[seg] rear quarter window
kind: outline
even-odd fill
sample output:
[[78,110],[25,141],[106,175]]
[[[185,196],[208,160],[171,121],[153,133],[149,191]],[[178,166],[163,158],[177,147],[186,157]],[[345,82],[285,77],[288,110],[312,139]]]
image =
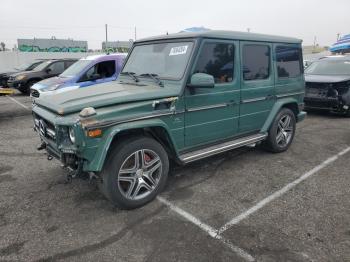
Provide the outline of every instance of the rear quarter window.
[[290,78],[300,76],[302,73],[302,63],[301,48],[288,46],[277,46],[275,50],[276,60],[276,64],[278,76],[280,78]]

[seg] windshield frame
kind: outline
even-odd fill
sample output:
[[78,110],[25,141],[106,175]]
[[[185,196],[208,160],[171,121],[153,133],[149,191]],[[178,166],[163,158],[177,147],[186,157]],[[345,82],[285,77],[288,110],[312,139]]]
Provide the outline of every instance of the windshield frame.
[[[167,77],[157,76],[159,79],[163,80],[182,81],[185,76],[188,70],[190,63],[192,63],[195,49],[196,51],[197,39],[195,38],[176,38],[172,39],[161,39],[149,41],[144,41],[136,42],[132,47],[126,58],[122,68],[120,72],[121,73],[124,71],[125,67],[128,62],[131,55],[134,50],[135,47],[155,44],[170,43],[178,43],[189,42],[193,43],[192,48],[185,66],[185,68],[182,74],[179,78],[171,77]],[[150,78],[147,76],[141,76],[137,75],[137,77],[142,78]],[[145,73],[151,73],[149,72],[142,72]]]
[[310,68],[317,66],[317,64],[326,63],[330,64],[333,63],[343,63],[348,62],[350,65],[350,58],[349,60],[345,59],[333,60],[324,60],[320,59],[322,60],[317,60],[312,62],[306,69],[305,67],[305,74],[310,75],[324,75],[337,76],[346,75],[350,75],[350,72],[346,74],[342,73],[338,74],[330,73],[324,74],[326,73],[321,73],[307,72],[311,69]]

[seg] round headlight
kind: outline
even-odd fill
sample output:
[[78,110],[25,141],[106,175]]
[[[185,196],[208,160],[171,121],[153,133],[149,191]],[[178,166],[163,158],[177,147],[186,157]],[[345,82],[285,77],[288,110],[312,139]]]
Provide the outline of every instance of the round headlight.
[[74,130],[71,126],[69,129],[69,137],[72,143],[75,143],[75,135]]

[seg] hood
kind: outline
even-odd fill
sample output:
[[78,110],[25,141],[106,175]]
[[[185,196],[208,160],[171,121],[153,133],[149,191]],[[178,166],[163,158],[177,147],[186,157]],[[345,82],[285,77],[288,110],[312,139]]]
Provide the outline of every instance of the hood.
[[107,83],[99,84],[86,88],[81,88],[66,92],[41,97],[35,100],[35,103],[40,106],[48,109],[60,115],[64,115],[81,111],[84,107],[90,107],[99,108],[123,103],[141,101],[169,97],[178,96],[180,91],[179,87],[171,86],[160,87],[160,86],[152,84],[126,83],[113,81]]
[[46,91],[50,91],[58,89],[60,85],[70,82],[70,80],[73,78],[69,77],[64,77],[56,76],[58,77],[53,77],[43,80],[36,84],[35,85],[35,89],[40,90],[44,92]]
[[350,75],[319,75],[305,74],[305,81],[308,82],[327,83],[333,83],[342,82],[350,80]]
[[11,74],[11,76],[15,77],[19,75],[34,75],[40,73],[41,73],[41,71],[37,71],[31,70],[33,71],[22,71]]

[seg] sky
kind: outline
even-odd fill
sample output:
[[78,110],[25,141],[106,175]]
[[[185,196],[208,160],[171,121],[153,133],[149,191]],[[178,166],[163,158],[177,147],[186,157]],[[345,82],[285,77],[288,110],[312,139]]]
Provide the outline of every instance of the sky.
[[303,40],[304,45],[312,45],[315,37],[318,44],[322,46],[332,45],[337,40],[337,34],[350,34],[350,0],[336,0],[334,8],[329,1],[325,2],[320,0],[244,0],[240,1],[232,0],[217,0],[213,1],[185,0],[168,1],[164,0],[130,0],[126,1],[110,0],[29,0],[1,0],[0,7],[0,42],[5,42],[7,48],[12,48],[17,42],[17,38],[50,38],[54,36],[58,38],[80,40],[87,40],[90,49],[101,49],[101,42],[105,40],[105,24],[108,24],[108,41],[126,40],[134,39],[136,26],[136,39],[168,33],[175,33],[187,28],[195,26],[202,26],[213,29],[240,31],[245,31],[249,28],[251,32],[296,37]]

